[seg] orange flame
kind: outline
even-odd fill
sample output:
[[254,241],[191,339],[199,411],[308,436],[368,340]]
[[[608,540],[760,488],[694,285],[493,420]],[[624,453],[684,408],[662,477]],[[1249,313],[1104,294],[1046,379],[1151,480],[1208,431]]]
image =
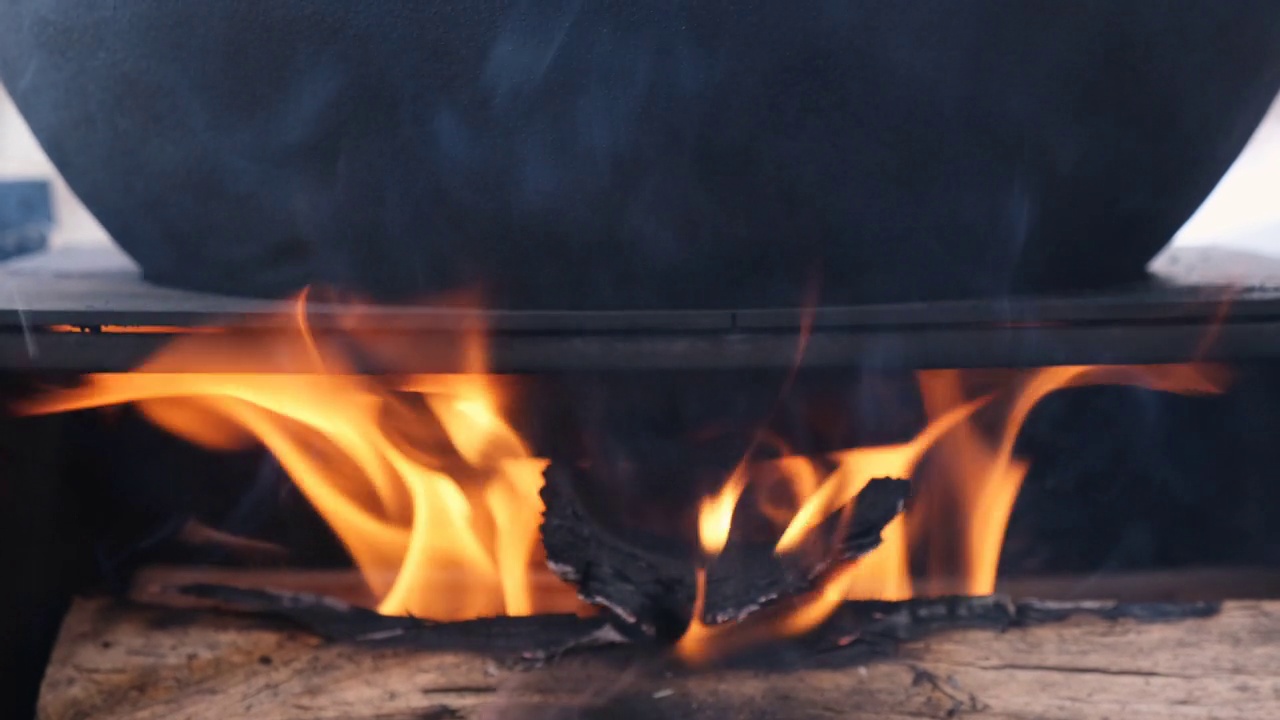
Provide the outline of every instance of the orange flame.
[[[929,490],[929,502],[918,503],[907,518],[913,540],[926,558],[930,593],[988,594],[994,591],[998,564],[1008,520],[1030,463],[1013,455],[1014,447],[1021,428],[1036,405],[1047,396],[1063,388],[1108,385],[1130,385],[1159,391],[1202,395],[1222,392],[1227,381],[1225,372],[1213,365],[1184,364],[1148,366],[1059,366],[1022,373],[1005,373],[1006,396],[1010,396],[994,446],[970,423],[963,424],[938,442],[936,456],[943,470],[938,483]],[[953,370],[920,372],[918,378],[926,410],[934,416],[964,399],[963,373]],[[948,525],[959,528],[955,536],[941,529]],[[955,567],[947,568],[947,558],[954,558]]]
[[705,572],[699,571],[697,578],[697,597],[691,623],[677,643],[675,650],[677,657],[689,665],[703,665],[732,655],[759,644],[775,639],[800,636],[817,628],[845,602],[854,579],[854,571],[861,563],[852,563],[839,568],[815,590],[779,607],[765,609],[737,623],[714,625],[708,625],[700,621],[705,589]]
[[699,541],[705,555],[712,557],[721,554],[727,542],[735,509],[747,483],[747,476],[745,464],[739,464],[719,492],[703,500],[698,517]]
[[[258,441],[265,445],[349,550],[384,613],[422,616],[445,620],[577,609],[572,588],[533,579],[529,569],[539,560],[540,489],[545,461],[534,456],[502,416],[500,390],[487,375],[410,376],[396,386],[348,372],[337,354],[326,355],[310,333],[301,301],[297,307],[298,333],[259,337],[248,348],[187,337],[167,347],[136,373],[89,375],[81,386],[36,399],[19,410],[39,414],[132,403],[157,425],[209,449],[233,449]],[[220,372],[199,372],[212,366]]]
[[224,328],[213,326],[134,325],[106,324],[88,326],[65,324],[55,324],[42,328],[48,332],[64,334],[86,333],[155,335],[217,334],[225,331]]
[[820,470],[813,459],[801,456],[788,455],[776,459],[759,463],[751,479],[760,484],[763,491],[758,498],[758,508],[760,513],[780,530],[786,528],[799,509],[801,503],[815,492],[821,482]]
[[[970,415],[987,402],[990,398],[979,398],[950,409],[928,425],[915,438],[904,444],[847,450],[836,455],[837,467],[800,508],[777,543],[776,550],[781,553],[793,550],[818,523],[850,502],[875,477],[909,478],[926,451],[943,435],[966,420]],[[912,593],[905,539],[905,518],[897,517],[883,530],[881,547],[850,568],[844,578],[848,587],[857,587],[863,597],[887,600],[908,599]]]
[[[913,552],[922,551],[927,562],[924,583],[929,593],[989,594],[995,590],[996,574],[1008,520],[1030,463],[1013,455],[1020,430],[1035,406],[1048,395],[1063,388],[1096,385],[1134,385],[1167,392],[1206,394],[1221,392],[1227,379],[1219,367],[1194,363],[1162,366],[1061,366],[1025,372],[1001,371],[996,378],[1002,387],[972,399],[966,396],[962,371],[944,370],[917,373],[928,422],[917,436],[904,444],[846,450],[834,455],[835,469],[811,492],[791,518],[776,545],[776,553],[792,552],[821,521],[850,503],[872,478],[884,476],[909,478],[928,452],[943,463],[942,481],[921,491],[911,509],[884,528],[881,546],[864,557],[837,570],[810,596],[734,624],[709,626],[700,621],[705,572],[700,570],[694,617],[675,651],[685,662],[706,663],[767,639],[806,633],[825,621],[846,599],[902,600],[916,594],[910,568]],[[723,548],[734,503],[746,486],[745,460],[719,494],[703,506],[699,531],[714,533],[700,538],[710,563]],[[814,466],[786,458],[772,465],[796,473],[789,486],[800,493],[813,486],[803,470]],[[975,414],[1003,407],[994,445],[973,423]]]
[[810,495],[787,527],[777,544],[778,552],[786,552],[795,548],[806,534],[832,513],[849,503],[874,477],[909,477],[924,454],[942,435],[963,421],[988,399],[981,398],[952,409],[929,425],[916,437],[904,444],[847,450],[836,455],[838,467],[817,490]]
[[[384,613],[417,615],[445,620],[579,610],[572,588],[530,571],[539,564],[540,489],[546,461],[536,456],[503,416],[503,385],[487,372],[482,327],[472,327],[462,353],[461,373],[411,376],[394,382],[358,374],[310,330],[304,292],[291,314],[297,329],[293,334],[218,332],[185,334],[134,373],[88,375],[82,385],[30,400],[20,411],[42,414],[134,403],[152,422],[203,447],[226,450],[264,444],[347,547]],[[821,461],[794,455],[778,440],[779,459],[756,461],[755,448],[771,440],[762,430],[719,491],[700,503],[697,528],[703,563],[693,621],[675,649],[688,662],[705,662],[767,639],[804,633],[825,621],[846,599],[904,599],[920,593],[992,593],[1007,524],[1030,463],[1013,452],[1025,420],[1042,399],[1061,388],[1120,383],[1179,393],[1220,393],[1226,379],[1215,366],[1194,363],[1164,366],[1064,366],[1031,371],[924,371],[916,375],[928,423],[907,443],[842,450]],[[733,623],[708,627],[701,622],[705,570],[725,549],[739,503],[750,483],[768,482],[781,493],[757,492],[760,512],[776,526],[776,553],[793,552],[830,514],[846,510],[872,478],[884,476],[910,478],[927,458],[931,482],[918,490],[907,512],[885,527],[879,549],[831,573],[814,592]],[[365,337],[357,315],[337,318],[345,337],[373,357],[401,351]],[[802,354],[811,318],[806,318],[801,339]],[[800,356],[783,386],[790,388]],[[923,568],[922,577],[912,577],[912,563]]]

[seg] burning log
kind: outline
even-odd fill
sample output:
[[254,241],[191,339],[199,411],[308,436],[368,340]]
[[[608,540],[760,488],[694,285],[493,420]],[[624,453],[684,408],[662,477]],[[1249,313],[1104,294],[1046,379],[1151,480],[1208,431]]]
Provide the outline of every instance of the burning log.
[[[689,624],[696,599],[698,564],[694,554],[668,555],[638,547],[613,535],[593,521],[574,489],[575,473],[565,465],[553,464],[546,470],[542,498],[546,507],[541,534],[549,565],[559,577],[576,585],[582,599],[611,611],[625,626],[659,639],[675,639]],[[706,590],[701,622],[711,625],[740,620],[773,603],[810,592],[832,571],[878,547],[883,529],[901,511],[910,487],[906,480],[872,479],[851,504],[828,517],[792,552],[775,554],[773,544],[756,543],[739,532],[731,532],[723,553],[706,568]]]
[[[412,647],[475,649],[538,663],[563,656],[566,652],[629,643],[617,630],[612,618],[544,615],[527,618],[500,617],[458,622],[438,622],[407,617],[381,615],[368,609],[315,593],[198,583],[174,587],[151,599],[176,609],[191,607],[282,619],[322,639],[339,642],[377,642],[393,640]],[[805,656],[830,656],[838,665],[857,664],[894,654],[899,643],[925,638],[943,631],[975,628],[1001,630],[1030,627],[1087,615],[1111,620],[1128,619],[1153,622],[1209,617],[1220,611],[1220,601],[1169,602],[1070,601],[1029,599],[1016,601],[1004,595],[972,597],[921,598],[904,601],[851,601],[840,605],[815,633],[795,638],[776,638],[772,646],[747,657],[732,657],[721,666],[759,665],[798,652]]]
[[[752,665],[690,673],[676,670],[649,646],[573,655],[539,666],[510,662],[519,649],[566,637],[595,621],[562,617],[513,618],[422,626],[420,633],[360,642],[329,642],[275,625],[264,618],[100,600],[78,600],[65,622],[42,688],[39,718],[93,717],[103,719],[255,717],[264,720],[411,718],[625,718],[818,717],[888,718],[973,716],[1006,720],[1106,716],[1145,720],[1179,715],[1269,719],[1280,714],[1279,647],[1267,640],[1280,632],[1280,605],[1274,602],[1229,602],[1216,613],[1212,605],[1140,605],[1018,602],[979,598],[879,605],[850,603],[804,646],[752,658]],[[1155,619],[1182,618],[1181,622],[1148,622]],[[1014,624],[1016,632],[992,632]]]

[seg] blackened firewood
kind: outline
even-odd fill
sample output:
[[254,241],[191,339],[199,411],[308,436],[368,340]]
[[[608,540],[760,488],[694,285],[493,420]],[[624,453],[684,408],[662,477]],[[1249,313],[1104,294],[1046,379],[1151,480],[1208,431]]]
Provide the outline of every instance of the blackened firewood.
[[1015,600],[1003,595],[973,597],[957,596],[912,599],[904,601],[849,601],[840,606],[826,622],[806,635],[788,638],[778,638],[775,642],[753,647],[751,652],[724,657],[719,662],[722,666],[752,668],[803,667],[853,667],[896,656],[904,644],[921,641],[938,634],[962,630],[986,630],[1001,632],[1058,623],[1079,616],[1089,616],[1111,621],[1128,620],[1144,623],[1172,622],[1214,616],[1222,605],[1215,602],[1164,603],[1127,603],[1103,600],[1069,601]]
[[806,537],[799,547],[785,555],[776,555],[770,547],[753,543],[731,533],[724,552],[707,567],[707,595],[702,621],[708,625],[740,620],[774,601],[792,598],[814,589],[829,572],[870,552],[880,545],[882,529],[901,511],[909,489],[908,481],[881,478],[871,481],[852,503],[850,517],[842,518],[843,511],[835,512]]
[[[781,667],[851,667],[897,655],[903,644],[919,641],[940,633],[968,629],[1002,631],[1057,623],[1082,614],[1108,620],[1130,620],[1144,623],[1176,621],[1214,616],[1220,609],[1220,603],[1124,603],[1113,601],[1014,600],[1000,596],[921,598],[898,602],[853,601],[843,604],[826,622],[808,634],[753,647],[752,652],[722,657],[721,665],[777,669]],[[237,613],[283,619],[307,632],[332,641],[433,650],[458,650],[482,653],[511,668],[533,668],[574,655],[629,644],[615,617],[584,618],[568,615],[487,618],[460,622],[437,622],[401,617],[388,617],[317,594],[280,592],[203,583],[170,588],[180,595],[208,600],[216,607]],[[664,665],[668,659],[661,646],[651,642],[633,644],[618,657],[628,663],[655,661]],[[165,622],[195,621],[190,608],[173,608],[180,615]]]
[[870,601],[852,601],[844,603],[823,626],[807,637],[798,639],[791,644],[802,646],[803,656],[822,655],[822,664],[848,665],[865,663],[878,657],[894,654],[901,643],[919,640],[941,632],[968,629],[986,629],[997,631],[1056,623],[1078,616],[1091,616],[1109,620],[1134,620],[1140,622],[1165,622],[1210,617],[1219,612],[1221,604],[1216,602],[1158,603],[1126,603],[1106,600],[1060,601],[1029,599],[1015,600],[1003,595],[973,597],[956,596],[935,598],[920,598],[896,602]]
[[1195,618],[1211,617],[1219,612],[1222,603],[1205,601],[1185,602],[1122,602],[1101,600],[1097,601],[1055,601],[1029,599],[1018,601],[1015,605],[1016,610],[1015,625],[1026,626],[1065,619],[1077,615],[1091,615],[1110,620],[1130,619],[1140,622],[1169,622]]
[[[752,652],[723,658],[720,664],[738,667],[852,667],[897,655],[903,644],[919,641],[940,633],[969,629],[1003,631],[1057,623],[1078,615],[1151,623],[1210,617],[1219,612],[1219,602],[1170,603],[1127,603],[1108,601],[1013,600],[1006,596],[997,596],[921,598],[898,602],[853,601],[843,604],[826,622],[808,634],[753,647]],[[204,583],[171,588],[181,595],[205,599],[224,610],[283,619],[311,634],[333,641],[422,649],[471,651],[488,655],[510,667],[533,668],[564,657],[628,643],[615,617],[582,618],[569,615],[488,618],[459,622],[437,622],[401,617],[388,617],[320,595],[270,591]],[[651,642],[635,644],[624,656],[630,662],[642,660],[665,661],[660,647]],[[173,612],[192,613],[188,607]]]
[[399,634],[423,626],[424,622],[414,618],[383,616],[370,609],[351,605],[331,597],[309,593],[244,588],[208,583],[196,583],[173,588],[178,594],[207,601],[213,606],[235,611],[274,616],[287,620],[314,634],[329,640],[344,641],[386,637]]
[[496,617],[454,622],[441,622],[411,617],[388,616],[329,597],[310,593],[287,592],[204,583],[198,583],[172,588],[177,594],[209,601],[211,606],[237,613],[279,618],[311,634],[330,641],[406,645],[417,648],[460,649],[524,658],[540,654],[549,656],[590,644],[590,638],[599,646],[607,635],[608,620],[603,618],[584,618],[572,615],[543,615],[528,617]]
[[[582,598],[615,614],[625,626],[661,640],[677,638],[690,621],[696,595],[697,556],[692,550],[680,556],[651,551],[620,539],[595,523],[583,506],[574,488],[576,477],[571,467],[553,463],[547,470],[542,496],[546,508],[541,533],[550,568],[560,577],[575,584]],[[883,478],[871,481],[854,502],[853,507],[837,512],[816,528],[794,552],[779,556],[773,552],[772,544],[762,544],[732,533],[723,553],[707,568],[707,589],[702,622],[713,624],[739,620],[781,599],[794,597],[814,589],[830,571],[878,547],[882,528],[900,512],[910,487],[906,481]]]

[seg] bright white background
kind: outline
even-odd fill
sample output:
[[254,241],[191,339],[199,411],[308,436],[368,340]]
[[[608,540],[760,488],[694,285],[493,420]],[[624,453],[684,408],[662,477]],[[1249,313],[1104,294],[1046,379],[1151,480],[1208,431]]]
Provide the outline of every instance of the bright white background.
[[[1199,211],[1188,223],[1175,240],[1175,246],[1210,245],[1250,251],[1280,257],[1280,178],[1280,102],[1279,98],[1248,147]],[[111,242],[105,232],[57,175],[4,91],[0,87],[0,179],[49,177],[53,182],[55,210],[58,223],[53,238],[54,245],[99,245]]]

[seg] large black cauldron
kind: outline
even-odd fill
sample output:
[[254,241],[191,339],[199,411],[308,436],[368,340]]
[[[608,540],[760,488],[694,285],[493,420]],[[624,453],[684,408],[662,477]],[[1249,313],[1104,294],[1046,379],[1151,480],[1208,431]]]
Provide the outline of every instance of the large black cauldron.
[[155,282],[233,293],[276,294],[327,281],[395,300],[481,285],[493,306],[555,308],[752,306],[797,302],[816,275],[826,302],[933,298],[1081,287],[1132,279],[1202,201],[1240,150],[1280,87],[1280,4],[1273,0],[477,0],[0,0],[0,73],[47,151],[88,206]]

